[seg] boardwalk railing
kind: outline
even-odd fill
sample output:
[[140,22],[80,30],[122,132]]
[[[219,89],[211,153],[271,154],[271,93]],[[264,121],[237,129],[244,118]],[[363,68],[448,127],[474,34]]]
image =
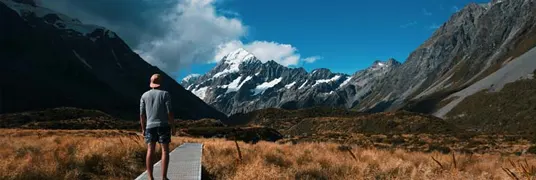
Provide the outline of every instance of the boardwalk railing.
[[[171,180],[201,180],[201,160],[202,154],[203,144],[197,143],[185,143],[173,150],[170,154],[170,158],[167,177]],[[154,165],[153,173],[154,179],[161,179],[161,161],[159,161]],[[136,178],[136,180],[148,180],[148,175],[146,171]]]

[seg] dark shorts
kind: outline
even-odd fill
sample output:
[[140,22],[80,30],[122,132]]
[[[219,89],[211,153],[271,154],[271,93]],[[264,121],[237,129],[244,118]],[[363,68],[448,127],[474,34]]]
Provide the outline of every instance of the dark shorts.
[[147,144],[151,142],[157,142],[157,141],[161,144],[166,144],[170,143],[171,139],[170,127],[169,126],[165,126],[163,127],[157,127],[146,129],[145,134],[145,143]]

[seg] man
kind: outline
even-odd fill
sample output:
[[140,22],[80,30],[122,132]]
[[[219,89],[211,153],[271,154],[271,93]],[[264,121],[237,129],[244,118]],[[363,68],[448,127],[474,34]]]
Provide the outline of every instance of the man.
[[149,177],[150,180],[154,180],[153,173],[153,168],[152,155],[155,150],[155,146],[157,141],[160,143],[162,150],[162,155],[161,159],[162,163],[162,179],[167,180],[167,172],[169,161],[169,144],[171,140],[171,135],[173,132],[173,116],[171,102],[171,98],[168,92],[160,89],[161,85],[161,78],[159,74],[151,75],[150,84],[151,89],[143,94],[140,101],[140,121],[143,135],[144,135],[146,144],[148,144],[146,159],[146,166]]

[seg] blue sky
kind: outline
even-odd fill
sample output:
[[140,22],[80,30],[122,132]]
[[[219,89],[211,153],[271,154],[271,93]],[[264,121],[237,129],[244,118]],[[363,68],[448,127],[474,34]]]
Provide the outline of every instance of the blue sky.
[[[312,0],[303,1],[277,0],[264,1],[254,0],[228,0],[216,3],[216,8],[222,16],[239,18],[248,28],[247,34],[241,38],[242,42],[247,43],[260,40],[289,44],[296,48],[302,57],[317,56],[323,57],[313,63],[303,63],[303,67],[309,71],[316,68],[329,68],[334,72],[353,73],[358,70],[366,68],[375,60],[385,60],[391,57],[403,62],[411,52],[432,35],[436,28],[445,23],[455,11],[462,8],[470,2],[485,3],[490,1],[450,0],[425,0],[403,1],[398,0],[380,1],[359,1],[337,0],[326,1]],[[179,79],[190,73],[205,73],[212,68],[215,64],[198,63],[177,73]]]

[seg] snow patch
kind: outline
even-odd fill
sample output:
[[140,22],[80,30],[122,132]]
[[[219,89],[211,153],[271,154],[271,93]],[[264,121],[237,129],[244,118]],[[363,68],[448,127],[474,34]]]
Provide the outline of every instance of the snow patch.
[[239,90],[246,82],[252,79],[252,77],[250,76],[247,77],[242,80],[242,76],[239,77],[231,82],[231,83],[227,85],[219,86],[221,88],[227,88],[226,94],[231,92],[235,92]]
[[305,86],[308,82],[308,80],[307,80],[297,89],[301,89],[305,87]]
[[265,82],[257,86],[256,87],[253,91],[254,91],[254,94],[252,95],[262,94],[266,90],[273,87],[281,82],[282,78],[282,77],[275,79],[269,82]]
[[226,94],[230,92],[234,92],[238,90],[238,87],[240,82],[242,78],[242,76],[241,76],[237,78],[230,83],[231,84],[225,85],[227,88]]
[[348,78],[344,81],[344,82],[340,84],[339,88],[344,86],[349,83],[352,79],[354,77],[350,77]]
[[242,48],[240,48],[228,54],[223,60],[225,63],[230,64],[240,64],[241,62],[249,60],[254,58],[253,54],[249,53],[249,52]]
[[203,87],[196,90],[194,90],[191,92],[201,99],[204,100],[206,96],[206,94],[208,87]]
[[316,82],[313,86],[313,87],[323,83],[327,83],[331,82],[336,81],[342,77],[339,75],[337,75],[329,79],[326,79],[316,80]]
[[75,50],[72,50],[72,51],[77,58],[89,68],[92,69],[92,66],[88,64],[86,60],[79,55]]
[[213,78],[216,78],[221,76],[227,74],[231,73],[232,71],[228,69],[224,69],[224,70],[213,75]]
[[106,36],[111,39],[118,37],[116,36],[118,35],[114,34],[116,33],[108,30],[106,30]]
[[215,74],[214,77],[218,77],[227,74],[239,71],[239,67],[241,63],[255,59],[255,56],[242,48],[240,48],[225,56],[221,61],[226,64],[228,64],[228,67],[222,71]]
[[293,82],[284,86],[286,87],[284,88],[288,89],[292,88],[296,83],[297,82]]
[[116,55],[114,50],[112,49],[111,51],[113,55],[115,60],[116,60],[116,64],[117,64],[119,68],[123,69],[123,68],[118,59]]
[[182,79],[182,81],[189,82],[191,79],[196,78],[201,76],[201,74],[191,74],[189,75],[188,75]]
[[332,91],[329,91],[331,92],[322,93],[325,95],[330,95],[336,92]]
[[238,88],[239,90],[241,86],[242,86],[247,82],[252,79],[252,76],[249,76],[245,78],[240,84]]

